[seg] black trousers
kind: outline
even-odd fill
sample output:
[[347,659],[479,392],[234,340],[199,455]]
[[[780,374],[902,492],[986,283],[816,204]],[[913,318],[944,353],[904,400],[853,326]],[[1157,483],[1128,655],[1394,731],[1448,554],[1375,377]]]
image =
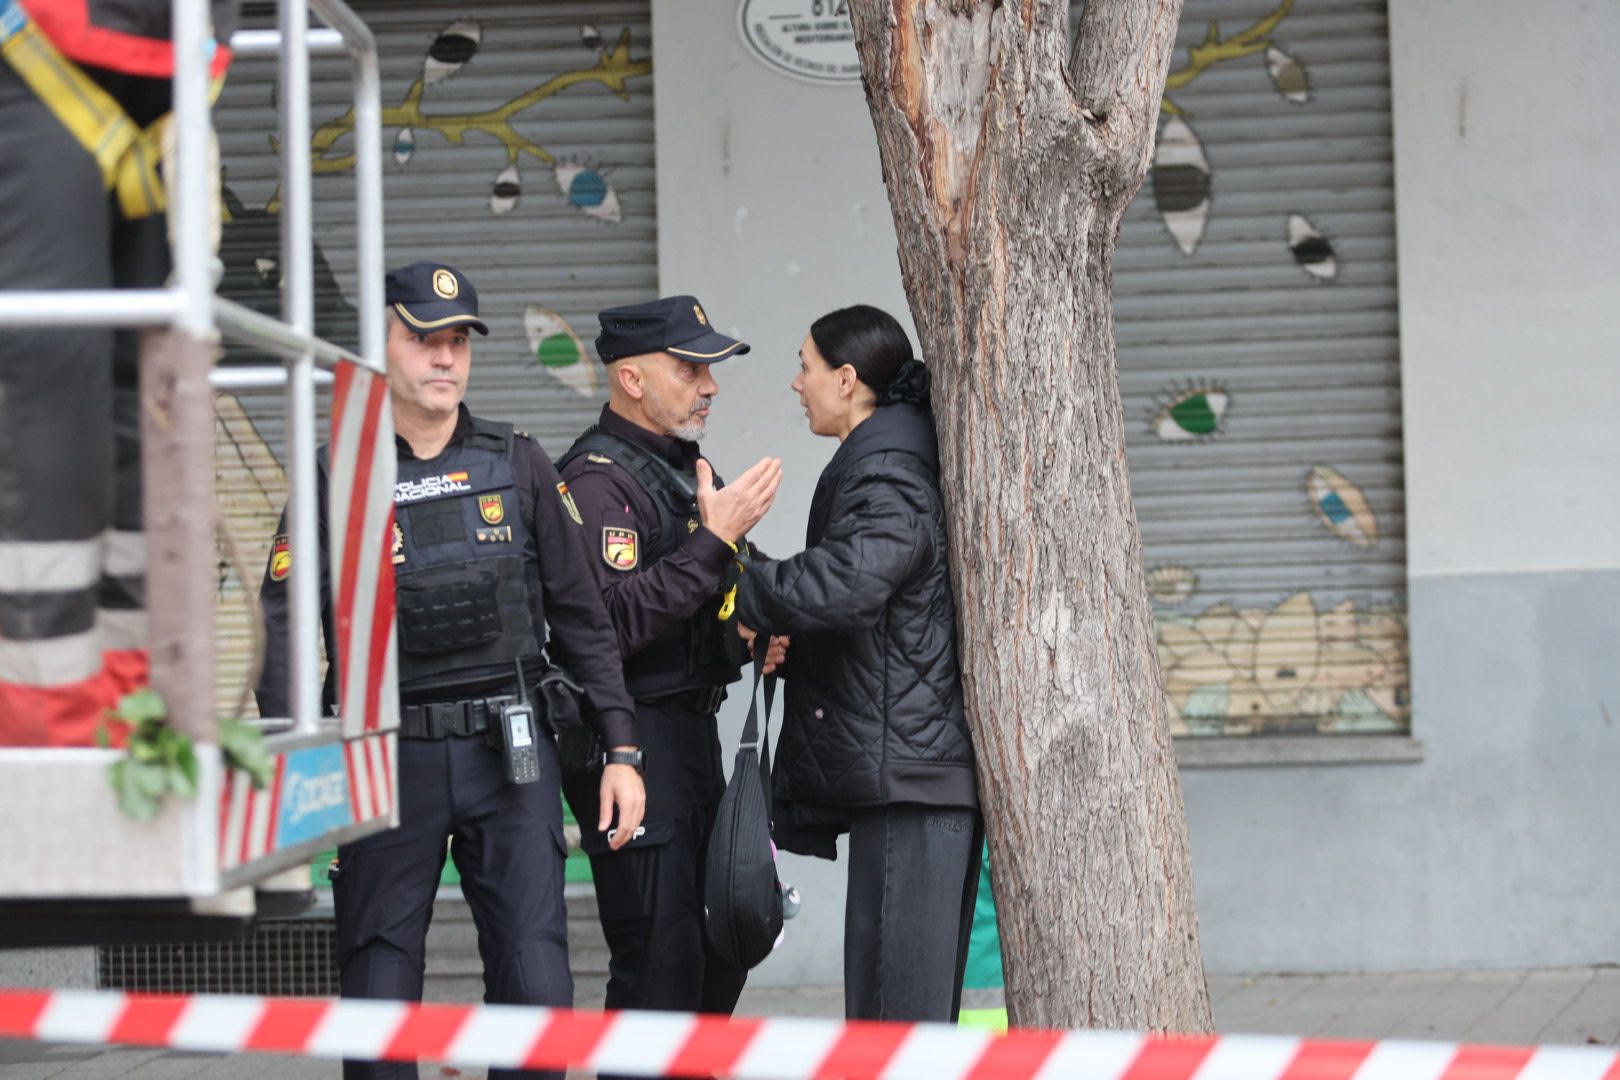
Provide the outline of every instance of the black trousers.
[[[519,786],[506,783],[500,752],[488,746],[483,735],[439,739],[400,739],[398,756],[401,823],[399,827],[342,847],[333,885],[342,996],[419,1001],[423,989],[426,938],[448,840],[477,929],[488,1003],[572,1007],[573,985],[568,963],[563,881],[566,847],[562,832],[558,764],[550,742],[540,740],[540,781]],[[413,1080],[419,1075],[415,1064],[344,1062],[344,1077]],[[494,1069],[491,1078],[562,1076],[558,1073]]]
[[962,982],[979,878],[982,820],[974,809],[897,804],[852,813],[844,942],[846,1015],[848,1019],[953,1022],[958,1019]]
[[[0,576],[0,714],[7,684],[82,698],[82,716],[64,713],[54,730],[31,729],[17,716],[0,716],[0,741],[16,744],[90,745],[105,701],[88,687],[103,669],[104,652],[144,648],[144,548],[141,530],[136,332],[100,327],[6,329],[0,333],[0,551],[7,568]],[[0,289],[93,289],[162,286],[170,266],[164,218],[125,220],[102,184],[97,164],[8,65],[0,61]],[[107,87],[137,122],[146,122],[167,107],[168,81],[123,77]]]
[[599,773],[569,775],[564,788],[582,832],[582,844],[590,856],[602,928],[611,953],[605,1004],[608,1009],[654,1009],[731,1014],[743,988],[747,972],[715,955],[705,936],[704,885],[708,840],[725,783],[715,718],[666,702],[636,702],[637,720],[647,757],[646,780],[648,799],[644,833],[618,852],[609,851],[594,827],[597,821]]

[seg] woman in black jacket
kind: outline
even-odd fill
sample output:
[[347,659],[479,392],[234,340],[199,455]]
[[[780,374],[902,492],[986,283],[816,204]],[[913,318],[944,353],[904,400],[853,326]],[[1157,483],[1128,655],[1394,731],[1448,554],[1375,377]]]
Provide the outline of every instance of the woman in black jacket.
[[896,319],[863,304],[833,312],[814,322],[800,349],[800,370],[792,385],[806,410],[812,433],[839,437],[841,445],[817,480],[803,553],[788,559],[755,563],[742,575],[737,598],[739,621],[759,632],[792,636],[786,667],[786,709],[773,772],[775,839],[786,850],[834,859],[836,835],[850,833],[845,945],[846,1015],[852,1019],[955,1020],[982,844],[971,743],[964,718],[935,433],[928,405],[928,375]]

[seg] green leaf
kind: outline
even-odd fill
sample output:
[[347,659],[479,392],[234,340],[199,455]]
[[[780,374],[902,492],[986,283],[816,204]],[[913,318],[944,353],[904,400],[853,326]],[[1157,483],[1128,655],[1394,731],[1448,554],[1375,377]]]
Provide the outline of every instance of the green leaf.
[[158,799],[146,794],[140,786],[139,770],[131,761],[116,762],[113,769],[120,808],[130,818],[137,821],[148,821],[156,817],[159,809]]
[[168,767],[160,763],[151,764],[133,764],[132,769],[136,784],[142,793],[157,801],[169,790]]
[[273,760],[264,747],[262,734],[255,728],[234,719],[223,719],[220,725],[220,743],[227,765],[248,773],[255,788],[263,789],[273,780]]
[[134,691],[124,696],[119,702],[116,708],[116,715],[128,723],[137,725],[147,722],[163,721],[167,715],[166,705],[160,695],[154,690],[148,687]]
[[194,798],[198,789],[198,762],[193,745],[188,741],[179,747],[174,764],[170,770],[170,785],[176,794],[184,798]]

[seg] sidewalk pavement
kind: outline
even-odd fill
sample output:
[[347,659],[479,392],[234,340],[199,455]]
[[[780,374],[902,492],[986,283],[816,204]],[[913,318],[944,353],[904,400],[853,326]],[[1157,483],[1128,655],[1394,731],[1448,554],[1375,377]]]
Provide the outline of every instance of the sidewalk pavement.
[[[1542,1043],[1620,1045],[1620,967],[1444,971],[1367,974],[1220,976],[1209,979],[1217,1027],[1222,1033],[1279,1034],[1367,1040],[1391,1038],[1511,1044]],[[19,1080],[331,1080],[338,1075],[337,1063],[271,1055],[215,1056],[153,1050],[9,1042],[0,1040],[0,1079]],[[748,988],[737,1011],[751,1015],[841,1017],[841,986],[791,988]],[[483,1072],[429,1064],[421,1067],[424,1080],[446,1077],[478,1078]]]

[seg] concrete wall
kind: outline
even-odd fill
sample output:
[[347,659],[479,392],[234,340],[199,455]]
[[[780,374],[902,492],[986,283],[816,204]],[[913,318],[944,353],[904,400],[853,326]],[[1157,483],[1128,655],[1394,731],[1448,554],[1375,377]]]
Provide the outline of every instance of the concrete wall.
[[[830,310],[860,301],[881,306],[912,327],[899,275],[895,237],[867,106],[860,87],[814,85],[776,73],[750,55],[736,28],[735,0],[655,0],[653,12],[660,290],[665,294],[690,292],[700,297],[716,326],[751,343],[754,351],[715,368],[720,390],[705,447],[724,474],[734,475],[767,453],[784,458],[784,479],[773,510],[753,536],[765,551],[790,554],[803,549],[804,527],[816,478],[837,443],[810,435],[796,395],[787,387],[797,370],[797,351],[811,321]],[[842,980],[843,864],[786,855],[782,878],[797,885],[804,897],[803,913],[788,925],[786,943],[753,976],[759,983],[836,983]],[[746,688],[721,713],[728,767],[746,711]]]
[[[1620,278],[1608,249],[1620,231],[1620,202],[1612,193],[1620,152],[1599,87],[1620,54],[1620,7],[1567,0],[1529,6],[1505,0],[1391,0],[1411,590],[1415,763],[1184,768],[1205,953],[1212,972],[1620,962],[1620,784],[1614,783],[1620,743],[1620,501],[1612,496],[1619,470]],[[833,447],[808,435],[788,383],[806,324],[824,310],[859,299],[905,315],[893,234],[866,105],[859,89],[807,85],[766,70],[738,38],[734,0],[654,3],[661,289],[697,292],[720,326],[742,332],[756,351],[724,366],[709,450],[732,473],[766,452],[783,455],[788,471],[776,509],[758,533],[768,550],[798,551],[813,480]],[[783,874],[805,893],[805,910],[756,982],[821,982],[841,979],[842,866],[789,857]],[[740,729],[741,702],[722,714],[729,739]]]

